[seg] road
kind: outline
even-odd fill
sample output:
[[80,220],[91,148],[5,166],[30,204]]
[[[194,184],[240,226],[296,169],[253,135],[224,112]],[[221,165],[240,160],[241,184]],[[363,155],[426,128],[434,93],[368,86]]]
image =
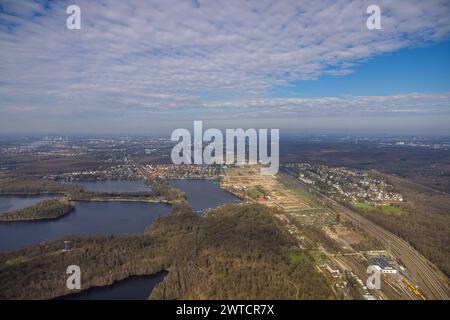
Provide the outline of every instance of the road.
[[281,173],[281,175],[295,185],[299,186],[303,189],[307,189],[316,196],[326,202],[331,210],[335,213],[339,213],[367,232],[378,239],[388,247],[393,255],[400,259],[421,290],[429,299],[445,300],[449,300],[449,290],[447,284],[447,277],[435,266],[421,254],[404,240],[374,223],[315,190],[304,184],[287,173]]

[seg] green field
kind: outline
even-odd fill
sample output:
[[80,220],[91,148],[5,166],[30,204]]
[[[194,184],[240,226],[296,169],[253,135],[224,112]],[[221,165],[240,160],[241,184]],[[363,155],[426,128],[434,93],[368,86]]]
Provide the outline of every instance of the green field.
[[289,254],[289,261],[294,264],[299,264],[304,263],[306,262],[308,258],[305,256],[304,252],[300,251],[301,250],[297,250],[295,251],[291,251]]
[[380,211],[384,214],[400,214],[402,210],[400,209],[402,208],[390,205],[379,205],[379,206],[362,202],[353,202],[352,205],[354,208],[359,209],[371,211]]
[[254,189],[248,191],[249,196],[253,199],[257,199],[262,196],[263,196],[263,193],[258,190]]

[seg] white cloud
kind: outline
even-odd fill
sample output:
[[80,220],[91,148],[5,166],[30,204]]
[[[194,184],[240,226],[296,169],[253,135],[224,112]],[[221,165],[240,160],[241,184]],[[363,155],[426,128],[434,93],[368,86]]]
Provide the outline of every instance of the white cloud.
[[32,1],[3,1],[0,5],[0,111],[5,112],[34,111],[50,115],[73,116],[89,112],[100,115],[112,115],[127,112],[156,112],[193,109],[202,111],[217,106],[224,108],[257,107],[263,112],[273,108],[284,113],[307,112],[363,111],[372,112],[448,112],[448,95],[434,95],[306,99],[263,99],[264,93],[274,85],[282,85],[293,80],[318,78],[321,74],[349,74],[355,62],[405,47],[443,39],[450,33],[450,11],[448,1],[376,1],[382,10],[382,30],[372,31],[366,28],[366,7],[374,1],[242,1],[238,0],[216,1],[97,1],[77,0],[76,4],[81,7],[82,30],[67,30],[65,8],[74,2],[50,2],[49,8]]
[[391,114],[395,113],[400,114],[450,114],[450,93],[440,94],[426,94],[413,93],[409,94],[382,96],[363,96],[347,97],[343,98],[339,97],[309,98],[296,98],[258,99],[242,100],[223,102],[208,102],[201,105],[206,108],[230,108],[241,109],[244,113],[249,109],[255,111],[260,111],[275,110],[278,114],[317,115],[324,114],[331,115],[342,114],[340,115],[359,114]]

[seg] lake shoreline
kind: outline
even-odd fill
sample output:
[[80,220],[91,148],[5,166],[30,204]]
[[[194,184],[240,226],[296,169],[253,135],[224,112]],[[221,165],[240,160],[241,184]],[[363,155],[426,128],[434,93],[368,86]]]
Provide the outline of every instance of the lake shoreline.
[[171,204],[172,202],[167,200],[161,199],[162,200],[156,199],[142,199],[122,198],[100,198],[82,199],[78,199],[74,198],[76,199],[70,199],[70,201],[81,202],[133,202],[152,203]]
[[172,206],[166,203],[144,202],[130,201],[132,202],[116,201],[75,201],[75,210],[65,215],[55,219],[20,221],[9,221],[4,223],[0,223],[0,252],[12,251],[53,239],[74,235],[91,235],[102,234],[107,235],[140,234],[159,216],[169,214]]
[[[72,201],[70,201],[66,198],[62,198],[60,199],[51,199],[43,200],[33,205],[20,209],[15,210],[8,212],[4,212],[0,213],[0,223],[19,222],[45,221],[56,220],[68,215],[75,210],[75,203]],[[47,206],[43,208],[42,206]]]
[[[90,297],[90,295],[101,294],[102,291],[106,291],[109,289],[118,289],[129,281],[137,280],[141,281],[148,280],[156,280],[153,286],[151,287],[145,300],[148,300],[152,291],[160,282],[164,281],[165,277],[168,275],[169,271],[165,269],[163,269],[156,272],[148,274],[133,274],[125,277],[121,279],[114,279],[108,283],[101,285],[96,285],[87,287],[72,293],[67,294],[48,299],[46,300],[98,300],[95,298]],[[88,299],[83,299],[84,296]],[[147,279],[141,279],[143,278],[149,278]]]

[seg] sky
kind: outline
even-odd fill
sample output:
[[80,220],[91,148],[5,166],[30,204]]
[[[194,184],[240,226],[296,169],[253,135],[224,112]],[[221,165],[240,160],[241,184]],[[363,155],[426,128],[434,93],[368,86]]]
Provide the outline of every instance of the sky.
[[[450,134],[450,2],[446,0],[363,1],[237,0],[192,1],[188,0],[140,1],[112,0],[103,1],[81,0],[62,1],[0,0],[0,133],[127,133],[152,134],[171,131],[177,128],[191,128],[194,120],[204,120],[205,127],[228,128],[278,128],[287,132],[319,133]],[[81,30],[69,30],[66,26],[66,8],[74,3],[81,8]],[[381,10],[381,30],[369,30],[366,25],[368,5],[377,4]]]

